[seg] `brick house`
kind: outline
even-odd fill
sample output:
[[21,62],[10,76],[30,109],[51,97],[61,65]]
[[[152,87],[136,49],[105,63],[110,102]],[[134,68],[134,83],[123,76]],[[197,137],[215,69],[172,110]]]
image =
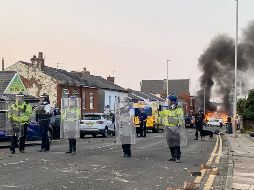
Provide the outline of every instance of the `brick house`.
[[128,91],[114,83],[114,77],[110,77],[110,76],[105,79],[100,76],[91,75],[89,71],[87,71],[85,67],[82,72],[72,71],[71,74],[72,74],[79,78],[88,82],[93,86],[97,87],[98,88],[99,102],[99,112],[106,112],[110,111],[112,112],[114,111],[115,103],[118,99],[119,98],[128,97]]
[[195,102],[193,96],[191,96],[187,93],[186,92],[183,92],[179,93],[177,97],[179,101],[181,101],[182,102],[185,115],[194,115],[195,113]]
[[40,51],[38,58],[34,55],[30,63],[20,61],[16,63],[5,69],[9,71],[16,71],[21,78],[27,90],[27,93],[36,97],[45,92],[49,94],[51,105],[59,107],[61,106],[61,97],[68,97],[74,95],[81,98],[81,103],[82,109],[81,113],[83,114],[87,112],[91,113],[98,112],[99,108],[99,103],[98,88],[94,86],[89,82],[78,77],[64,70],[59,69],[46,66],[44,63],[43,55]]

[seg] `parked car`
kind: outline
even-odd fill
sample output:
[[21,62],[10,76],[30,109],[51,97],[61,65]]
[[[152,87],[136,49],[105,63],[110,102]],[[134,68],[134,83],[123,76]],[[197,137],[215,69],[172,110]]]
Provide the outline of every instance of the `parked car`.
[[193,121],[192,116],[185,116],[185,127],[187,128],[189,128],[187,127],[192,128],[194,125]]
[[208,128],[209,127],[214,126],[218,126],[219,127],[220,126],[220,122],[219,119],[210,119],[207,123]]
[[61,113],[59,108],[54,108],[53,113],[51,120],[52,132],[52,138],[55,139],[60,139],[60,133],[61,117]]
[[89,113],[91,114],[86,114],[81,118],[80,125],[80,137],[83,138],[84,138],[85,135],[91,135],[94,137],[95,137],[99,134],[103,136],[101,137],[107,137],[108,133],[109,126],[112,125],[112,121],[108,119],[107,120],[107,115],[103,113]]

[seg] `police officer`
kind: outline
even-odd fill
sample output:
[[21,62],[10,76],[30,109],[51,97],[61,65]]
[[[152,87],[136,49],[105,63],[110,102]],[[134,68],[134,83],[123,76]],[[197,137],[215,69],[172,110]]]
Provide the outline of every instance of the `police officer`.
[[[75,96],[71,96],[68,100],[69,104],[68,107],[63,109],[64,110],[62,114],[63,119],[66,125],[65,127],[67,131],[65,135],[68,137],[69,145],[69,149],[65,152],[68,153],[72,153],[72,155],[75,155],[76,153],[76,138],[78,138],[80,134],[79,127],[79,122],[81,111],[77,104],[78,102],[76,97]],[[63,132],[64,134],[64,131]]]
[[142,137],[146,138],[146,125],[147,115],[148,114],[144,113],[144,108],[142,108],[141,111],[140,115],[139,113],[140,128],[140,137]]
[[172,95],[171,94],[168,98],[168,103],[169,107],[161,112],[161,115],[163,120],[162,122],[165,128],[166,141],[169,148],[170,149],[171,157],[168,161],[175,161],[178,163],[180,163],[181,152],[180,148],[181,144],[181,136],[183,135],[180,128],[183,127],[184,117],[182,108],[178,107],[177,104],[177,100],[176,96]]
[[134,109],[132,106],[132,102],[129,102],[127,98],[123,98],[122,101],[118,97],[118,102],[116,106],[115,113],[115,120],[116,136],[116,140],[117,144],[122,145],[123,156],[128,158],[131,157],[131,144],[135,144],[135,137],[136,137],[135,133],[134,114],[135,116]]
[[205,117],[202,109],[199,109],[195,116],[195,124],[196,128],[195,139],[193,140],[198,140],[198,132],[202,131],[203,130],[203,126]]
[[16,95],[16,102],[11,105],[10,107],[10,111],[8,116],[10,120],[12,126],[13,132],[12,130],[11,143],[10,150],[14,155],[16,144],[17,146],[18,137],[20,137],[19,151],[22,153],[24,153],[25,147],[25,142],[26,138],[27,128],[30,122],[30,117],[32,113],[32,108],[30,104],[25,102],[24,99],[24,94],[21,92]]
[[36,109],[36,121],[37,121],[41,131],[42,139],[41,150],[38,151],[40,152],[45,152],[50,150],[49,135],[48,137],[49,127],[50,121],[52,116],[50,103],[49,96],[47,93],[43,93],[40,97],[40,104]]

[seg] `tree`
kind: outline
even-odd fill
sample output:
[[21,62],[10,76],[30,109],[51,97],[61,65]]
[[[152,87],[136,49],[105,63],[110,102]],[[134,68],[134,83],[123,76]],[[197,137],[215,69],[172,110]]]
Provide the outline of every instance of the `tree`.
[[249,95],[248,93],[248,97],[246,101],[245,106],[243,117],[247,119],[254,119],[254,90],[250,90]]
[[242,116],[243,118],[244,114],[246,107],[247,100],[242,98],[238,100],[237,105],[237,113],[241,116]]

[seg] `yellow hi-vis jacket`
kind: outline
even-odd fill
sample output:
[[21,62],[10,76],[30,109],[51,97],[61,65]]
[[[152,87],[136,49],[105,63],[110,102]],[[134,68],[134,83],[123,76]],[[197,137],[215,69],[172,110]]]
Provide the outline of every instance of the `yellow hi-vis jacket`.
[[163,126],[167,126],[170,127],[175,126],[182,125],[184,124],[183,111],[181,108],[177,108],[173,110],[164,110],[160,112],[160,115],[162,119],[162,122]]
[[32,108],[30,104],[25,102],[24,102],[20,104],[18,103],[14,103],[10,106],[10,110],[8,116],[10,120],[14,123],[21,124],[29,124],[30,120],[30,117],[32,113]]

